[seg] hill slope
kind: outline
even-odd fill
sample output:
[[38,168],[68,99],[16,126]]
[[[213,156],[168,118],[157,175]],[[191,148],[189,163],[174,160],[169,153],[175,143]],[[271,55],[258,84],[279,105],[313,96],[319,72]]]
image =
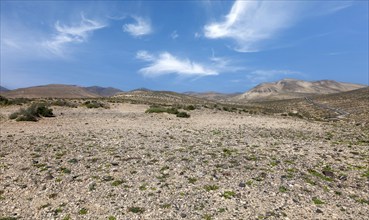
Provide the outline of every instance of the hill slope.
[[278,100],[298,98],[303,97],[320,94],[329,94],[349,91],[366,87],[363,85],[355,84],[338,82],[330,80],[324,80],[311,82],[307,81],[292,79],[284,79],[279,81],[270,83],[263,83],[255,87],[247,92],[233,98],[233,101],[253,101],[274,100]]
[[201,98],[214,101],[226,101],[241,94],[242,93],[234,93],[228,94],[224,93],[212,92],[204,92],[200,93],[196,92],[186,92],[183,94],[199,98]]
[[0,92],[5,92],[10,90],[4,87],[0,86]]
[[117,94],[118,93],[123,92],[122,90],[111,87],[106,87],[108,88],[96,86],[92,86],[90,87],[84,87],[86,90],[90,92],[98,95],[104,97],[109,97]]
[[73,85],[51,84],[49,85],[39,86],[24,88],[17,89],[9,91],[2,93],[5,97],[12,98],[21,98],[19,97],[28,98],[95,98],[100,96],[93,93],[85,89],[85,88]]
[[127,100],[138,103],[157,104],[196,104],[212,102],[207,100],[187,95],[169,91],[155,91],[144,89],[136,89],[138,90],[133,90],[129,92],[125,92],[117,94],[118,95],[113,96],[113,98],[118,99]]

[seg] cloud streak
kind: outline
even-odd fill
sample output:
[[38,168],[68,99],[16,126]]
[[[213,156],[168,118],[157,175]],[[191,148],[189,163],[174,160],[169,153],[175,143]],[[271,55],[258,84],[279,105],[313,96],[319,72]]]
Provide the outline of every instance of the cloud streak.
[[351,3],[329,3],[321,5],[317,5],[314,3],[305,2],[285,1],[242,1],[238,0],[233,5],[228,14],[220,21],[211,23],[204,26],[204,36],[209,39],[230,39],[234,41],[236,45],[233,49],[240,52],[256,52],[262,50],[262,46],[268,41],[276,37],[283,31],[291,27],[300,20],[310,16],[319,16],[336,12],[351,6]]
[[254,70],[247,75],[248,80],[249,80],[253,83],[264,82],[269,81],[278,77],[293,76],[300,76],[305,75],[302,73],[297,71],[287,70]]
[[59,21],[55,23],[54,27],[56,31],[56,35],[50,40],[46,41],[43,45],[55,54],[60,55],[64,55],[64,48],[66,44],[73,43],[82,43],[87,41],[89,36],[95,31],[103,28],[108,26],[104,24],[94,20],[88,19],[82,14],[80,24],[72,26],[61,25]]
[[153,77],[169,74],[176,74],[180,76],[204,76],[217,75],[219,74],[217,70],[207,67],[202,64],[194,62],[188,59],[183,59],[176,57],[168,52],[163,52],[156,56],[145,51],[140,51],[136,53],[136,58],[151,63],[147,67],[140,69],[139,72],[146,76]]
[[152,34],[152,29],[150,21],[141,17],[136,16],[132,16],[132,17],[135,21],[135,23],[123,25],[123,31],[128,33],[135,37],[138,37],[150,34],[151,32]]

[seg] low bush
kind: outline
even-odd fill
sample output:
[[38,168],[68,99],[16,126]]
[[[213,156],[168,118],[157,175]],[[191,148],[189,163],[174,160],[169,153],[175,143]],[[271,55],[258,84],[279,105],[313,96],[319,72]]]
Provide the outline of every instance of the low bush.
[[165,112],[171,114],[175,114],[177,117],[188,118],[191,116],[188,113],[184,112],[179,112],[177,108],[168,108],[157,106],[149,106],[151,107],[144,112],[147,113],[163,113]]
[[74,108],[78,106],[74,103],[63,99],[59,99],[57,100],[52,101],[51,100],[50,105],[57,106],[61,106],[70,107]]
[[53,117],[54,115],[52,111],[54,111],[53,110],[47,107],[45,103],[33,103],[32,105],[25,109],[23,109],[23,108],[16,112],[12,113],[9,117],[11,119],[16,119],[16,121],[36,121],[41,117]]
[[10,104],[8,99],[6,97],[0,96],[0,105],[9,105]]
[[0,97],[0,105],[20,105],[25,104],[30,102],[32,100],[25,98],[19,98],[9,99],[5,97],[1,96]]
[[156,106],[149,106],[151,107],[144,112],[149,113],[163,113],[165,112],[171,114],[178,114],[178,109],[174,108],[168,108]]
[[175,115],[178,117],[185,118],[189,118],[190,116],[188,113],[184,112],[179,112]]
[[185,106],[184,109],[185,110],[191,111],[196,109],[195,106],[191,105],[187,105],[189,106]]
[[88,108],[109,108],[109,106],[107,104],[93,100],[94,101],[88,101],[84,102],[84,105]]

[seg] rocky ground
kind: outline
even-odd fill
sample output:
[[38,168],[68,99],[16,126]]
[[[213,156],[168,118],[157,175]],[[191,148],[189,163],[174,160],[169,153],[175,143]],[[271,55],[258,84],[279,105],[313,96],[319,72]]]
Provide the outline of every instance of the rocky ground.
[[341,122],[315,122],[293,117],[253,115],[206,109],[190,110],[191,118],[178,118],[174,115],[144,113],[148,105],[113,104],[110,109],[98,109],[53,107],[56,118],[44,118],[37,122],[17,122],[6,118],[19,107],[0,107],[1,120],[0,153],[0,219],[144,219],[369,219],[369,135],[359,127]]

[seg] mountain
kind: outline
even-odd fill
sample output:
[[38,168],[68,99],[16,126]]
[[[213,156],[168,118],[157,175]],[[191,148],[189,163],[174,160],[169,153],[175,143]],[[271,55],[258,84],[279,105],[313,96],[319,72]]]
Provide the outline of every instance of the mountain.
[[0,86],[0,92],[5,92],[10,90],[4,87]]
[[199,98],[201,98],[214,101],[225,101],[230,99],[243,93],[233,93],[229,94],[225,93],[211,92],[211,91],[209,92],[204,92],[200,93],[196,92],[186,92],[183,94]]
[[146,89],[138,89],[127,92],[123,92],[111,97],[119,100],[123,100],[130,101],[133,103],[158,104],[174,104],[183,105],[184,103],[189,105],[192,104],[203,104],[211,102],[207,100],[196,97],[191,96],[184,94],[168,91],[154,91]]
[[84,87],[86,90],[90,92],[98,95],[104,97],[108,97],[113,96],[124,91],[111,87],[106,87],[108,88],[96,86],[92,86],[90,87]]
[[21,98],[19,97],[28,98],[95,98],[99,97],[99,95],[91,92],[86,89],[85,88],[73,85],[52,84],[48,85],[38,86],[33,87],[23,88],[13,90],[2,93],[5,97],[12,98]]
[[365,85],[346,83],[338,82],[330,80],[312,81],[314,82],[292,79],[284,79],[279,81],[270,83],[263,83],[242,94],[231,99],[234,101],[255,101],[276,100],[291,99],[309,96],[323,94],[330,94],[349,91],[366,87]]

